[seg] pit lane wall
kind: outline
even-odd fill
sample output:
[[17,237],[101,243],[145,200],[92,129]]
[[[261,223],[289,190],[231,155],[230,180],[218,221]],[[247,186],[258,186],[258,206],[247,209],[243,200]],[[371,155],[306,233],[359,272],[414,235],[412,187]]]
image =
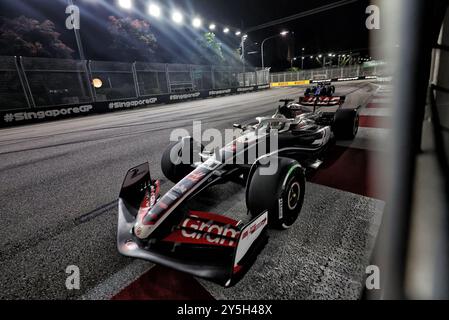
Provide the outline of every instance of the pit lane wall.
[[94,102],[88,103],[36,108],[13,111],[4,111],[0,112],[0,127],[8,127],[42,122],[47,121],[65,119],[80,116],[84,116],[92,114],[99,114],[116,111],[134,109],[140,107],[145,107],[160,104],[164,104],[175,103],[197,99],[203,99],[235,94],[247,93],[270,89],[270,84],[261,85],[247,86],[213,90],[205,90],[192,92],[167,94],[128,99],[124,99],[113,101]]

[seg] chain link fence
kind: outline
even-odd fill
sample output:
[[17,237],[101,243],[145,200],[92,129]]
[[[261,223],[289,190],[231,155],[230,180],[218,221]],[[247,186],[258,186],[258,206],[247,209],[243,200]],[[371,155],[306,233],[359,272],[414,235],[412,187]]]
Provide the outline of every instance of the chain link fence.
[[148,63],[137,62],[132,63],[51,59],[43,58],[7,57],[0,57],[0,111],[45,107],[129,99],[167,94],[180,94],[201,91],[270,84],[269,70],[248,69],[243,72],[242,67],[213,66]]
[[155,95],[162,94],[166,94],[170,93],[170,87],[168,83],[168,76],[167,67],[165,64],[149,63],[143,63],[137,62],[135,65],[135,69],[137,77],[137,81],[139,93],[142,97]]
[[101,86],[94,87],[95,95],[95,101],[106,101],[130,98],[136,98],[138,94],[135,83],[133,68],[133,64],[129,63],[94,61],[89,61],[89,67],[92,79],[96,79],[100,80]]
[[17,63],[16,59],[13,57],[0,57],[0,109],[6,107],[11,109],[15,109],[28,108],[29,104],[27,97],[25,93],[25,85],[23,82],[23,78],[17,70],[19,69]]
[[341,78],[352,78],[366,76],[388,76],[390,73],[387,65],[383,64],[372,66],[359,65],[342,67],[326,68],[307,70],[295,72],[272,73],[270,78],[272,83],[275,82],[286,82],[308,80],[321,80]]
[[49,59],[43,58],[39,59],[27,58],[19,58],[21,68],[17,72],[19,75],[22,70],[25,78],[25,82],[28,87],[30,94],[29,100],[32,107],[37,107],[59,105],[84,103],[92,100],[92,95],[90,89],[88,74],[85,61]]
[[0,111],[52,106],[78,104],[94,102],[112,101],[169,94],[181,94],[193,92],[263,85],[273,82],[283,82],[307,80],[318,80],[367,76],[383,76],[388,74],[388,69],[385,65],[371,66],[353,66],[337,68],[306,70],[297,72],[270,73],[268,69],[249,69],[243,72],[242,68],[223,66],[188,65],[176,64],[145,63],[139,62],[131,63],[99,61],[59,60],[61,59],[0,57]]
[[269,69],[254,69],[248,68],[244,73],[241,67],[195,65],[149,63],[136,62],[132,63],[96,61],[65,60],[41,58],[9,57],[0,57],[0,111],[98,102],[113,101],[169,94],[181,94],[202,91],[265,85],[271,82],[283,82],[307,80],[319,80],[339,78],[348,78],[364,76],[384,76],[388,74],[388,69],[385,65],[365,66],[361,65],[336,68],[320,69],[270,74]]

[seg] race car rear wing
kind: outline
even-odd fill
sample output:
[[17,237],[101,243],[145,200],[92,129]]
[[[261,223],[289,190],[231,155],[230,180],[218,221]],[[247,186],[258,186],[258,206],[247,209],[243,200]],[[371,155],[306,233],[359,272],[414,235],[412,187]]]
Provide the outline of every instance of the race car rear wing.
[[138,258],[162,265],[206,279],[227,287],[236,283],[250,267],[267,242],[268,213],[264,212],[246,224],[234,220],[226,216],[205,212],[180,209],[174,210],[166,220],[151,234],[149,239],[141,240],[135,236],[133,232],[142,199],[148,194],[149,190],[155,190],[151,178],[148,164],[144,164],[130,170],[126,176],[120,193],[119,204],[117,243],[119,252],[125,256]]
[[305,106],[306,106],[329,107],[341,105],[345,102],[346,98],[346,96],[333,96],[327,97],[329,96],[321,97],[311,96],[309,97],[300,97],[299,100],[299,104]]

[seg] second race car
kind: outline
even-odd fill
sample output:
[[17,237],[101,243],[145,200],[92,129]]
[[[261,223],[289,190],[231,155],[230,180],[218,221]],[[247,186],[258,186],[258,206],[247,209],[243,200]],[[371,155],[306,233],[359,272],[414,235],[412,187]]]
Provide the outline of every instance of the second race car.
[[328,82],[320,82],[318,83],[314,86],[306,88],[305,92],[305,96],[323,96],[321,97],[332,96],[335,92],[335,88],[330,81],[326,81]]

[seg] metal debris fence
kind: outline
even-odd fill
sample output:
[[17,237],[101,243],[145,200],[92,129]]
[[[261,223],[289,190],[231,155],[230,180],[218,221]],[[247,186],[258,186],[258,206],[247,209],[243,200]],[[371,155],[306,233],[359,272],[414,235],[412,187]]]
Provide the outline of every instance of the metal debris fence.
[[[0,111],[5,111],[97,102],[112,101],[126,99],[135,99],[164,94],[177,94],[209,90],[217,90],[238,87],[264,85],[270,82],[269,69],[263,69],[247,68],[244,73],[242,67],[169,64],[136,62],[132,63],[101,61],[71,60],[19,57],[0,57]],[[99,85],[93,86],[94,78]]]

